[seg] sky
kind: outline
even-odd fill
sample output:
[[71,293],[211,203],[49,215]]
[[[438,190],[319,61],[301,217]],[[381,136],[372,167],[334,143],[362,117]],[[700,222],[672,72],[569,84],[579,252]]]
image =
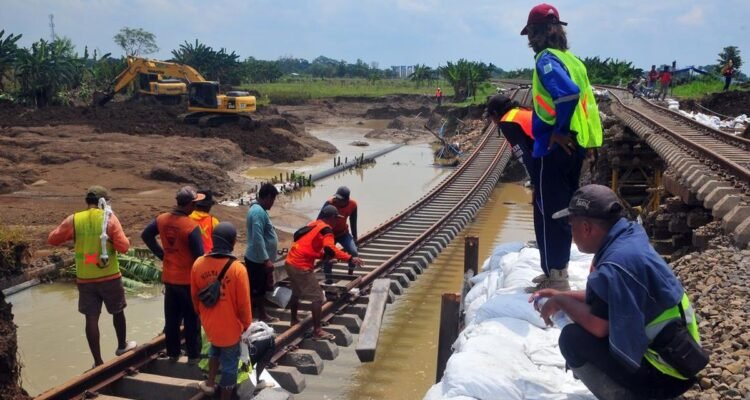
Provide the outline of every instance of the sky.
[[[24,35],[19,44],[26,47],[40,38],[50,38],[49,15],[53,13],[56,35],[70,38],[82,54],[84,46],[118,56],[123,53],[111,39],[123,27],[142,28],[155,34],[160,50],[152,58],[169,59],[173,50],[186,41],[198,40],[217,49],[223,47],[244,57],[272,60],[287,56],[311,60],[320,55],[352,62],[361,59],[368,63],[375,62],[382,68],[397,65],[425,64],[434,67],[462,58],[494,64],[506,70],[532,66],[533,55],[520,31],[525,24],[529,11],[539,0],[213,0],[209,1],[143,0],[0,0],[0,31]],[[741,71],[750,74],[750,0],[561,0],[554,2],[567,26],[570,50],[580,57],[595,56],[628,60],[643,68],[677,61],[678,66],[714,64],[722,48],[731,45],[738,46],[745,61]]]

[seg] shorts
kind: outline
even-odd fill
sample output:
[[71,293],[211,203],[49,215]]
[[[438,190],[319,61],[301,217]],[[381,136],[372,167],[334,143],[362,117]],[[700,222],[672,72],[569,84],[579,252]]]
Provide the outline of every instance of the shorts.
[[211,344],[209,351],[209,358],[219,358],[219,370],[221,377],[218,385],[223,388],[231,388],[235,386],[237,382],[240,353],[240,345],[239,342],[237,344],[226,347],[218,347]]
[[285,268],[291,284],[293,295],[302,300],[323,302],[325,300],[322,289],[319,284],[318,280],[313,270],[302,270],[288,264],[285,264]]
[[263,263],[255,263],[246,258],[244,259],[250,284],[251,297],[263,297],[268,290],[268,286],[269,272]]
[[85,315],[100,315],[102,303],[104,303],[108,313],[113,315],[122,312],[126,306],[126,301],[123,284],[121,278],[109,280],[108,281],[87,283],[77,283],[79,294],[78,311]]

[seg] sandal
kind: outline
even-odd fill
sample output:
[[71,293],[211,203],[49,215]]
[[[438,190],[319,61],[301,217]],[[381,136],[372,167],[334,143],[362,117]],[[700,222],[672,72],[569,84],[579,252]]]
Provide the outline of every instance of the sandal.
[[331,341],[331,342],[335,341],[336,337],[335,335],[324,331],[317,331],[319,332],[314,332],[312,335],[312,340],[319,341]]

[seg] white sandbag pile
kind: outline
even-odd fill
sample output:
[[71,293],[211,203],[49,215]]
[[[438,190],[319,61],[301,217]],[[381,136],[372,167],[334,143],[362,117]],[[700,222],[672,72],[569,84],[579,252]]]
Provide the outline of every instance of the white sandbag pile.
[[[424,400],[438,400],[501,399],[508,400],[537,399],[550,400],[595,399],[584,385],[573,378],[572,373],[564,368],[565,363],[558,347],[559,327],[547,327],[528,301],[529,295],[524,292],[524,288],[531,285],[531,279],[541,272],[539,251],[519,243],[507,243],[496,248],[492,256],[485,261],[480,274],[472,278],[473,288],[465,295],[466,327],[452,347],[454,352],[448,362],[442,381],[434,385],[425,395]],[[581,253],[573,246],[569,268],[571,286],[575,289],[583,289],[593,256]]]
[[717,129],[732,132],[736,134],[743,132],[750,123],[750,117],[744,114],[733,118],[722,119],[717,116],[713,116],[697,112],[690,112],[682,110],[678,110],[681,114],[702,124]]

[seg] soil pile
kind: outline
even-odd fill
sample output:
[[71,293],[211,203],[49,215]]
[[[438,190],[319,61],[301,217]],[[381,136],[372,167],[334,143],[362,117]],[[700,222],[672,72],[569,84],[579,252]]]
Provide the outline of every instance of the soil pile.
[[743,114],[750,115],[750,91],[730,91],[711,94],[701,99],[699,104],[713,111],[728,116],[735,117]]
[[0,119],[2,126],[87,125],[93,127],[97,133],[119,132],[134,135],[157,135],[228,139],[238,144],[245,154],[268,159],[275,162],[298,161],[310,156],[317,150],[334,153],[334,148],[326,142],[321,141],[306,133],[303,127],[294,125],[280,116],[262,110],[254,115],[253,123],[242,126],[237,123],[228,123],[219,127],[203,128],[178,122],[177,116],[186,112],[184,105],[167,106],[159,104],[147,104],[137,101],[111,102],[103,107],[72,107],[56,106],[37,110],[11,105],[0,106]]
[[699,375],[699,388],[692,390],[683,395],[685,399],[745,399],[750,393],[750,325],[749,317],[750,305],[747,300],[750,293],[747,283],[750,279],[750,250],[741,250],[725,245],[729,240],[712,241],[714,247],[701,253],[691,253],[672,263],[673,269],[684,285],[693,303],[698,315],[703,348],[711,353],[710,363]]
[[23,389],[19,386],[20,372],[21,368],[17,359],[17,344],[16,327],[13,321],[13,316],[10,304],[6,302],[4,295],[0,291],[0,399],[31,399]]

